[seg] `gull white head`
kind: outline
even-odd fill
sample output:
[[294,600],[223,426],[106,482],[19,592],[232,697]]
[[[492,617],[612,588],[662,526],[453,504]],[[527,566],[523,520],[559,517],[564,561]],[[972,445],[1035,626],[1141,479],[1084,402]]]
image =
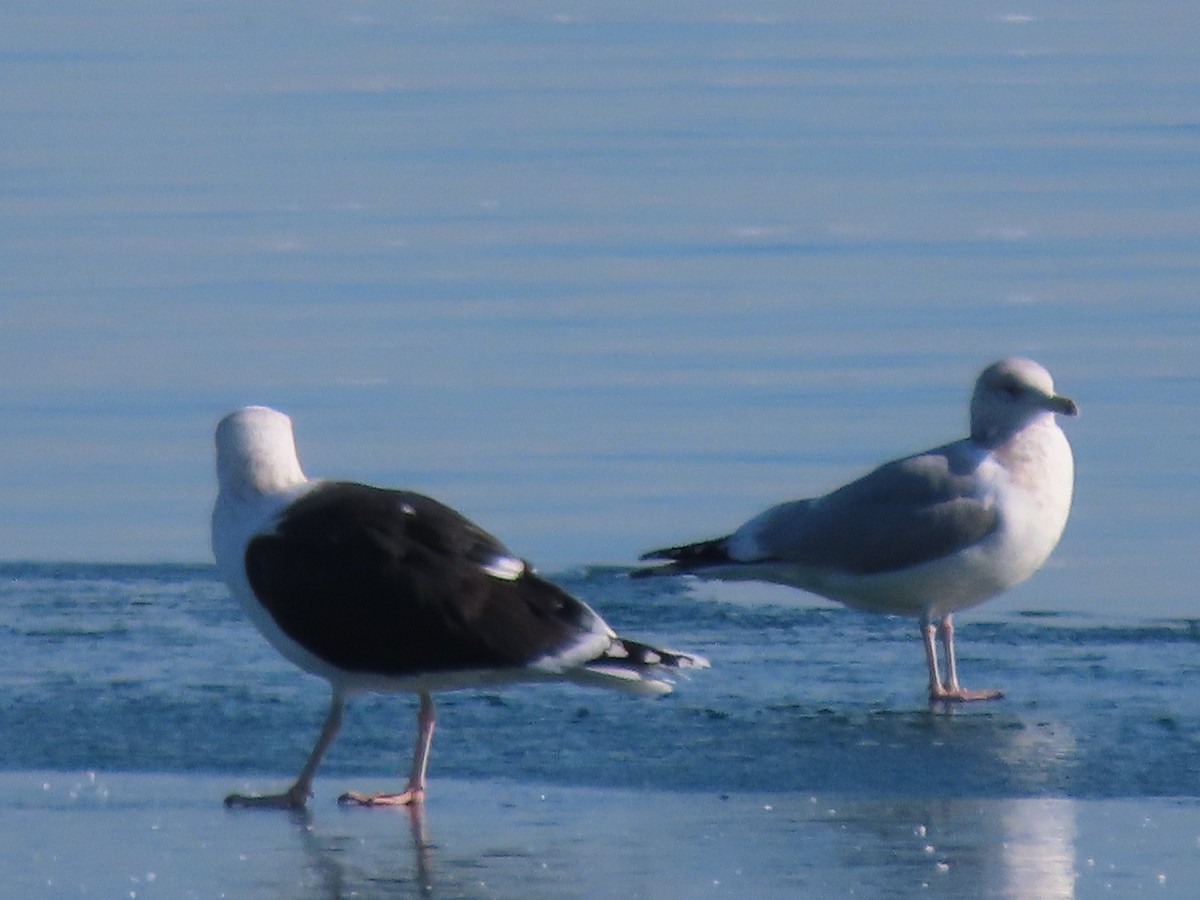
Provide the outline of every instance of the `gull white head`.
[[298,459],[291,419],[279,411],[264,406],[246,406],[226,416],[218,423],[215,436],[218,480],[221,491],[245,497],[255,494],[262,495],[283,491],[307,481]]
[[1070,416],[1078,415],[1078,407],[1069,397],[1055,393],[1053,379],[1046,369],[1032,360],[1011,356],[988,366],[978,377],[971,403],[971,436],[974,440],[991,445],[999,443],[1040,419],[1051,419],[1054,413]]

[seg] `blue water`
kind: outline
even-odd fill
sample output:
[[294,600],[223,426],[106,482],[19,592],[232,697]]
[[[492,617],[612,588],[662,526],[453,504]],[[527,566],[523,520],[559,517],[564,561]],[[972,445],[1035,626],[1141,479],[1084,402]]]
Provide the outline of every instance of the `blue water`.
[[[739,603],[735,589],[715,597],[681,582],[632,582],[617,569],[561,573],[560,582],[589,601],[623,633],[706,653],[714,668],[691,675],[667,698],[652,701],[570,686],[541,685],[440,695],[430,790],[442,779],[614,788],[649,788],[710,793],[805,792],[867,798],[1131,798],[1200,796],[1200,620],[1066,616],[1034,610],[959,622],[961,668],[967,685],[1004,688],[1006,699],[937,715],[925,708],[923,658],[914,623],[837,608],[784,606],[774,597]],[[224,774],[231,790],[248,779],[282,784],[294,776],[312,744],[329,699],[326,685],[283,662],[248,623],[209,568],[172,566],[4,565],[0,572],[0,769]],[[406,770],[415,723],[415,702],[409,697],[366,696],[352,701],[344,728],[317,780],[351,776],[385,784]]]
[[302,459],[310,473],[413,487],[459,507],[545,570],[630,562],[645,548],[726,530],[775,500],[824,492],[878,461],[962,436],[971,380],[991,360],[1017,351],[1041,359],[1084,412],[1068,429],[1079,459],[1076,509],[1053,565],[1004,609],[1195,616],[1200,370],[1200,71],[1195,64],[1193,4],[1101,2],[904,4],[698,2],[667,8],[575,2],[326,4],[120,1],[90,10],[62,0],[13,0],[0,11],[0,352],[0,559],[206,562],[213,423],[243,402],[276,404],[296,417]]

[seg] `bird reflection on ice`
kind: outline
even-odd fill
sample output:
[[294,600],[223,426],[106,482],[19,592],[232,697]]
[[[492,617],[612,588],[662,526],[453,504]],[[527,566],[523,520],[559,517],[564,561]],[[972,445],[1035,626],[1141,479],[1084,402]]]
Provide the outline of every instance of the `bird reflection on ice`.
[[[809,797],[809,810],[800,810],[794,828],[799,833],[817,823],[839,837],[830,849],[841,863],[832,877],[849,892],[931,891],[936,895],[1058,898],[1074,896],[1077,850],[1077,804],[1073,800],[1041,796],[963,795],[963,784],[990,787],[985,772],[996,768],[1021,772],[1021,782],[1029,789],[1057,781],[1062,767],[1069,764],[1077,742],[1069,727],[1061,722],[1022,723],[1010,718],[932,715],[928,717],[884,717],[880,726],[871,719],[864,731],[879,752],[871,757],[882,770],[863,774],[862,784],[892,785],[892,797],[886,789],[845,792],[850,784],[844,772],[836,790]],[[843,760],[851,767],[862,760],[853,744]]]
[[[371,848],[363,837],[317,825],[311,812],[306,809],[289,813],[299,835],[305,870],[301,877],[301,897],[310,897],[314,900],[341,900],[362,895],[361,891],[368,885],[387,885],[406,891],[405,896],[435,896],[432,843],[428,840],[423,806],[419,804],[372,814],[378,821],[398,838],[406,829],[411,840],[408,846],[386,838],[374,830]],[[363,853],[373,858],[364,864]]]
[[[517,895],[528,897],[600,896],[592,892],[613,889],[627,896],[659,896],[658,887],[669,883],[683,895],[702,890],[710,896],[782,897],[819,889],[828,895],[851,893],[876,896],[901,891],[946,896],[1069,898],[1075,896],[1077,843],[1076,803],[1067,799],[932,799],[890,800],[787,795],[765,803],[756,798],[561,789],[554,800],[482,812],[469,804],[443,808],[448,843],[440,848],[429,839],[424,809],[356,812],[318,821],[305,815],[296,819],[303,860],[296,896],[335,900],[385,888],[410,896],[487,897]],[[609,860],[612,866],[604,884],[597,882],[596,859]],[[645,803],[655,809],[655,827],[644,828]]]
[[1004,839],[998,854],[1003,870],[998,882],[1005,885],[1001,895],[1015,898],[1032,897],[1050,899],[1075,897],[1077,825],[1074,800],[1066,799],[1027,799],[1004,802],[1001,820]]
[[807,832],[817,825],[835,838],[825,851],[825,857],[838,863],[822,871],[822,885],[834,887],[833,893],[857,893],[870,896],[912,892],[931,892],[935,896],[1073,898],[1076,867],[1076,837],[1075,806],[1072,800],[1024,799],[985,799],[841,800],[812,796],[807,811],[798,811],[808,821],[792,821],[793,840],[804,841],[810,852],[816,842]]

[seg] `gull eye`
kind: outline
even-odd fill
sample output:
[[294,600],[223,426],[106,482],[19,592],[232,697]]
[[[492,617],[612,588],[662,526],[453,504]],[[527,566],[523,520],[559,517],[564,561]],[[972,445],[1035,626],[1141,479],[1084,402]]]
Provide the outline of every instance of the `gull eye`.
[[1001,386],[1002,391],[1010,398],[1015,399],[1019,397],[1023,392],[1022,387],[1014,381],[1007,381]]

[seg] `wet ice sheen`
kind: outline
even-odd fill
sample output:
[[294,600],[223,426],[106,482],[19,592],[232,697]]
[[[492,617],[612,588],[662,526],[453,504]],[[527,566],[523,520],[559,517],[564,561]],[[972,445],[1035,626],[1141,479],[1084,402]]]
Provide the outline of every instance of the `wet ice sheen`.
[[[403,812],[346,811],[320,801],[308,815],[226,811],[216,801],[229,782],[223,777],[99,773],[93,790],[75,793],[91,774],[0,772],[0,809],[7,827],[0,862],[7,874],[0,896],[32,898],[69,896],[311,898],[390,895],[469,898],[741,897],[785,898],[814,895],[1058,898],[1109,896],[1187,897],[1194,886],[1198,801],[1161,799],[1079,801],[1066,798],[853,798],[825,793],[713,794],[444,779],[418,827]],[[335,779],[317,797],[326,801],[351,784]]]

